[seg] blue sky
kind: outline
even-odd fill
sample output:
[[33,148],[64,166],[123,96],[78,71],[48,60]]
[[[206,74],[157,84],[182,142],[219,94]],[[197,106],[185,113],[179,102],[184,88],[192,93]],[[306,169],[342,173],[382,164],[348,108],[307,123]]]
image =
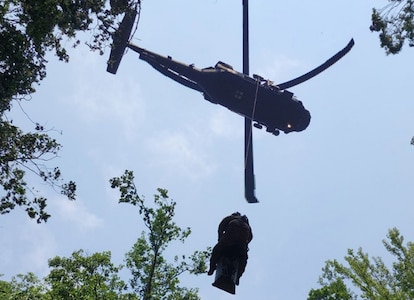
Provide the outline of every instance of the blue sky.
[[[126,52],[116,76],[105,72],[109,50],[103,57],[82,47],[71,51],[71,62],[65,65],[50,56],[47,77],[29,102],[23,104],[25,111],[36,121],[57,131],[51,133],[64,145],[60,155],[52,163],[60,166],[66,179],[76,179],[78,186],[78,201],[69,203],[45,186],[52,218],[44,225],[36,225],[19,209],[0,218],[0,271],[5,277],[30,271],[42,276],[48,274],[47,260],[55,255],[66,256],[81,248],[90,252],[111,250],[114,263],[120,263],[144,228],[137,212],[117,203],[118,194],[110,188],[108,180],[127,169],[134,170],[139,192],[151,201],[157,187],[166,188],[177,203],[177,224],[192,229],[192,234],[185,244],[173,244],[169,254],[187,253],[215,245],[218,222],[225,216],[237,210],[249,217],[254,236],[250,249],[248,264],[235,297],[212,287],[213,276],[183,277],[183,286],[198,287],[201,299],[305,299],[310,289],[318,287],[317,281],[325,261],[332,258],[342,259],[347,249],[361,247],[371,255],[390,261],[381,243],[389,228],[398,227],[407,240],[414,241],[412,214],[414,208],[412,179],[414,147],[409,144],[414,134],[411,61],[414,52],[408,46],[398,56],[387,56],[380,47],[377,35],[369,32],[371,8],[383,5],[387,1],[294,1],[284,2],[257,0],[250,3],[250,71],[279,83],[303,74],[326,60],[354,38],[356,44],[347,56],[318,77],[291,89],[312,114],[311,124],[306,131],[275,137],[263,131],[254,130],[254,150],[257,204],[246,204],[243,194],[243,119],[225,108],[206,102],[198,92],[187,89],[158,73],[131,51]],[[132,42],[150,50],[199,67],[213,66],[220,59],[240,71],[242,62],[241,1],[202,0],[163,1],[143,1],[140,24]],[[12,117],[25,128],[34,128],[16,105]]]

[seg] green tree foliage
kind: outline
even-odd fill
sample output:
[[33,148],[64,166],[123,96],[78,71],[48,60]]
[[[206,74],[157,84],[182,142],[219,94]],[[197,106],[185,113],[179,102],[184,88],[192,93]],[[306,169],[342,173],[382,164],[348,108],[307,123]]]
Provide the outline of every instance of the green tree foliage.
[[87,0],[83,1],[73,0],[32,0],[28,1],[10,0],[0,0],[0,199],[0,214],[10,213],[16,206],[23,206],[30,218],[36,218],[38,223],[46,221],[51,216],[45,211],[47,199],[41,196],[38,190],[27,186],[27,174],[33,174],[65,195],[71,200],[75,199],[76,186],[73,180],[63,184],[59,168],[49,166],[47,161],[56,156],[61,146],[56,140],[49,136],[42,126],[34,123],[35,132],[23,132],[12,120],[9,115],[13,105],[18,104],[18,108],[22,99],[30,99],[30,95],[35,92],[35,85],[40,83],[46,76],[46,55],[50,52],[54,53],[61,61],[68,62],[69,58],[68,52],[64,45],[71,45],[75,47],[82,42],[76,36],[81,32],[89,32],[91,37],[85,42],[91,50],[97,50],[102,54],[105,47],[109,45],[112,33],[117,26],[119,18],[129,7],[138,8],[141,0]]
[[43,282],[34,274],[29,272],[28,274],[24,275],[18,275],[12,278],[11,282],[6,282],[4,281],[0,282],[0,299],[5,300],[52,300],[46,296],[47,289]]
[[46,277],[46,281],[49,285],[50,289],[48,293],[51,299],[62,300],[95,299],[110,300],[119,299],[127,288],[126,283],[119,278],[118,273],[121,267],[115,266],[111,261],[111,252],[95,253],[91,255],[86,255],[83,250],[73,252],[70,258],[59,257],[59,256],[49,260],[50,274]]
[[387,54],[395,54],[399,53],[403,46],[405,41],[407,41],[410,47],[414,46],[414,4],[413,0],[388,0],[388,4],[379,9],[374,8],[371,17],[372,24],[369,29],[372,31],[379,32],[379,36],[381,47],[383,47]]
[[[414,244],[410,242],[404,245],[404,238],[396,228],[389,230],[387,237],[389,240],[382,240],[387,251],[393,255],[396,260],[392,265],[391,269],[386,266],[380,257],[370,257],[360,248],[356,252],[350,248],[345,258],[347,265],[342,264],[336,260],[328,260],[323,270],[323,274],[318,282],[322,285],[322,288],[310,291],[308,300],[355,299],[372,299],[405,300],[414,299]],[[351,287],[346,286],[347,282]]]
[[144,198],[137,195],[133,172],[126,171],[123,176],[111,179],[111,187],[119,190],[121,194],[119,202],[130,204],[137,208],[146,229],[141,234],[125,258],[126,266],[131,273],[128,283],[120,279],[120,272],[125,266],[116,266],[111,261],[111,253],[107,251],[89,255],[82,250],[75,251],[69,258],[56,256],[48,261],[50,272],[43,280],[39,280],[33,273],[13,277],[10,282],[0,281],[0,300],[11,300],[146,300],[170,299],[177,300],[191,300],[200,299],[197,294],[198,290],[194,288],[187,288],[180,286],[179,276],[185,272],[196,275],[206,273],[207,267],[207,260],[211,253],[210,247],[203,251],[196,251],[190,255],[176,255],[168,261],[165,255],[168,246],[175,241],[183,243],[191,232],[190,228],[181,228],[173,221],[176,203],[168,197],[167,190],[159,189],[154,197],[154,207],[150,207],[144,203]]
[[32,188],[28,190],[25,176],[26,171],[33,173],[54,188],[58,189],[71,200],[75,199],[76,184],[72,181],[67,183],[63,183],[60,177],[61,173],[58,167],[51,169],[45,165],[47,161],[57,156],[58,151],[61,147],[56,140],[41,132],[40,128],[35,133],[25,133],[17,127],[8,122],[0,121],[0,183],[3,192],[0,203],[0,213],[4,214],[8,213],[14,209],[16,205],[24,207],[30,218],[37,218],[38,223],[47,220],[50,216],[46,211],[46,197],[38,196],[39,192]]
[[43,280],[38,279],[32,272],[25,275],[18,275],[12,278],[11,282],[0,281],[0,299],[5,300],[137,300],[136,296],[130,293],[126,292],[127,286],[117,275],[121,267],[116,267],[111,261],[111,256],[110,252],[95,253],[92,255],[86,255],[82,249],[74,252],[70,258],[58,257],[49,260],[50,274]]
[[162,189],[157,189],[158,193],[154,195],[154,200],[155,208],[144,205],[144,198],[139,196],[134,181],[134,176],[132,171],[126,171],[122,176],[111,179],[110,183],[112,188],[116,188],[120,191],[121,195],[119,202],[132,204],[137,207],[147,230],[143,232],[134,245],[131,251],[126,254],[126,265],[132,273],[131,286],[135,291],[139,298],[144,300],[159,299],[200,299],[197,295],[197,289],[188,289],[179,286],[179,275],[184,272],[188,272],[192,274],[198,274],[205,273],[207,269],[206,263],[211,251],[210,249],[203,251],[195,251],[188,259],[185,255],[179,256],[175,256],[174,263],[169,263],[163,255],[168,246],[172,242],[177,240],[183,242],[189,236],[191,232],[190,228],[183,229],[176,225],[173,219],[175,212],[176,202],[170,199],[166,190]]
[[328,284],[322,283],[323,287],[315,290],[313,289],[309,292],[308,300],[351,300],[355,299],[351,291],[347,288],[345,284],[341,278],[337,278]]
[[12,287],[10,282],[0,280],[0,299],[10,299],[12,292]]

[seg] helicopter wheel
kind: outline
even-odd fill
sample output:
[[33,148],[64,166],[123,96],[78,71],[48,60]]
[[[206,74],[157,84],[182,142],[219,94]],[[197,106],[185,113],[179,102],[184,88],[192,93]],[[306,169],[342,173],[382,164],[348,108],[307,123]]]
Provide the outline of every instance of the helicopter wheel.
[[276,129],[276,130],[272,132],[273,135],[278,136],[280,133],[280,131]]
[[257,123],[253,123],[253,126],[259,129],[262,129],[263,127],[261,124]]

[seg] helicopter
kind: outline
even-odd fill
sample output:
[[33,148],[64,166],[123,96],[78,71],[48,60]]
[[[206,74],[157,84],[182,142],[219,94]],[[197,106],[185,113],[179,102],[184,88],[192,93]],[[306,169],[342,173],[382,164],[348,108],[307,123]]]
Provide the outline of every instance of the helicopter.
[[[242,116],[251,124],[258,129],[264,128],[268,132],[276,136],[282,131],[286,134],[305,130],[310,124],[311,117],[310,113],[298,99],[287,89],[308,80],[325,70],[348,53],[354,44],[353,39],[340,51],[320,66],[305,74],[292,80],[276,85],[271,81],[257,75],[250,76],[236,71],[232,66],[221,61],[212,66],[200,69],[191,64],[187,64],[174,60],[169,56],[163,56],[130,43],[131,32],[137,15],[136,11],[132,9],[126,13],[117,30],[113,35],[113,43],[107,67],[107,71],[112,74],[116,74],[126,47],[139,54],[139,58],[152,66],[155,70],[181,84],[203,94],[204,99],[212,103],[221,105]],[[249,147],[245,147],[245,170],[251,170],[246,173],[245,182],[246,200],[251,203],[258,202],[254,194],[253,157],[247,153]],[[245,141],[251,141],[251,127],[245,127]]]

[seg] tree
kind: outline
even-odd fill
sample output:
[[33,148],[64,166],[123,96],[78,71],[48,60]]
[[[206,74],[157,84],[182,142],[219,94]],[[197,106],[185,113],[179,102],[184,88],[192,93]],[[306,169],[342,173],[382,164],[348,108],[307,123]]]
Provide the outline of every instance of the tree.
[[65,0],[33,0],[29,1],[15,0],[1,0],[0,5],[0,189],[2,195],[0,202],[0,214],[10,213],[16,206],[24,207],[30,218],[36,218],[38,223],[47,221],[50,216],[46,211],[47,198],[40,196],[39,190],[27,187],[28,174],[33,174],[59,191],[71,200],[75,199],[76,185],[72,180],[66,183],[62,181],[61,172],[58,167],[50,167],[47,162],[56,156],[61,146],[55,139],[49,136],[49,132],[38,123],[34,123],[34,132],[23,132],[13,121],[9,115],[10,111],[15,104],[21,107],[21,99],[30,99],[30,95],[35,92],[35,85],[40,83],[46,76],[46,53],[53,52],[61,61],[69,62],[68,50],[62,45],[67,44],[67,40],[71,40],[74,48],[82,42],[76,37],[79,32],[92,32],[92,39],[88,40],[87,44],[91,50],[97,50],[102,54],[104,48],[108,45],[118,18],[128,9],[133,8],[138,9],[141,0],[110,0],[111,7],[106,0],[89,0],[85,1]]
[[57,256],[49,260],[50,274],[42,281],[32,273],[24,275],[18,275],[12,278],[11,282],[0,281],[0,299],[9,300],[71,300],[137,300],[136,296],[130,293],[126,292],[127,284],[118,277],[118,273],[122,266],[116,267],[111,261],[111,256],[110,252],[95,253],[91,255],[87,255],[83,250],[74,251],[71,257],[67,258]]
[[24,207],[30,218],[37,218],[37,222],[47,221],[50,216],[45,210],[47,198],[38,195],[40,193],[33,188],[28,190],[26,180],[26,171],[32,172],[41,178],[41,180],[49,184],[54,188],[60,189],[61,193],[65,195],[71,200],[75,200],[76,185],[72,180],[67,183],[62,183],[61,178],[61,173],[58,167],[51,169],[44,164],[56,156],[61,146],[57,141],[46,134],[39,132],[41,129],[34,133],[23,133],[23,131],[9,122],[2,120],[0,122],[0,183],[3,193],[0,203],[0,213],[4,214],[8,213],[14,209],[16,205]]
[[322,283],[323,287],[319,289],[314,290],[313,288],[308,295],[308,300],[351,300],[355,299],[353,293],[347,288],[345,284],[341,278],[337,278],[328,284]]
[[[391,269],[386,266],[380,257],[370,257],[360,248],[356,252],[350,248],[345,259],[347,267],[336,260],[328,260],[323,270],[323,274],[318,282],[322,285],[322,288],[315,290],[311,290],[309,294],[309,300],[351,299],[384,299],[395,300],[414,299],[414,244],[410,242],[404,245],[404,238],[396,228],[389,230],[387,237],[388,241],[383,239],[383,243],[387,251],[393,255],[396,259]],[[336,299],[335,294],[338,290],[342,296]],[[352,285],[352,289],[345,284]]]
[[10,299],[12,292],[12,287],[10,282],[0,280],[0,299]]
[[8,300],[51,300],[50,298],[46,298],[45,295],[47,289],[42,281],[33,273],[29,272],[28,274],[24,275],[20,274],[12,278],[11,282],[7,282],[3,281],[0,282],[0,293],[1,299]]
[[83,250],[74,251],[70,258],[66,258],[57,256],[49,260],[50,274],[45,278],[50,287],[48,294],[52,299],[72,300],[85,299],[114,300],[119,298],[127,288],[126,283],[119,278],[118,273],[121,268],[114,265],[111,261],[111,253],[108,251],[100,253],[95,253],[91,255],[86,255]]
[[395,54],[399,53],[403,46],[405,41],[407,41],[410,47],[414,46],[414,4],[413,0],[389,0],[387,5],[379,9],[374,8],[371,17],[372,24],[369,29],[374,32],[379,32],[379,36],[381,47],[383,47],[387,54]]
[[158,193],[154,195],[154,200],[155,208],[148,207],[144,203],[144,198],[139,196],[134,181],[134,176],[132,171],[126,171],[121,177],[117,177],[110,180],[111,188],[116,188],[120,191],[121,195],[119,202],[132,204],[137,207],[147,230],[143,231],[131,251],[126,254],[126,265],[132,273],[131,286],[135,291],[139,298],[144,300],[159,299],[200,299],[197,295],[197,289],[188,289],[179,286],[179,275],[186,271],[192,274],[201,274],[206,272],[207,268],[206,262],[211,252],[209,248],[205,251],[196,251],[188,258],[184,255],[174,257],[174,263],[168,263],[163,253],[172,242],[176,240],[183,242],[189,236],[191,232],[190,228],[182,229],[173,221],[176,203],[169,198],[167,190],[163,189],[157,189]]

